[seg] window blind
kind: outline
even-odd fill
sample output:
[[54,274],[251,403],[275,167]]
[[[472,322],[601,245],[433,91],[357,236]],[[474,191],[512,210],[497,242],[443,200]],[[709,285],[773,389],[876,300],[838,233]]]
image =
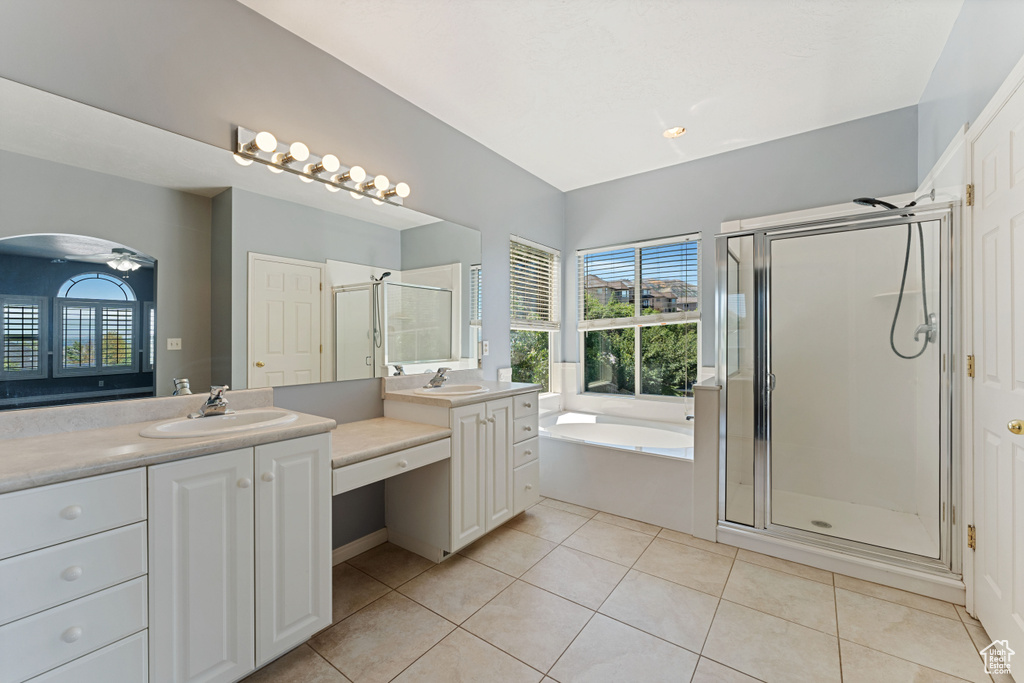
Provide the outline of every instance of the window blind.
[[470,269],[470,325],[479,326],[482,324],[482,274],[480,265],[473,265]]
[[135,352],[139,331],[139,305],[135,302],[119,302],[73,299],[57,299],[55,317],[57,346],[54,350],[54,377],[138,372],[139,358]]
[[0,378],[5,380],[46,378],[47,368],[45,363],[46,343],[46,299],[37,297],[13,296],[0,296]]
[[554,251],[520,238],[512,238],[510,245],[510,302],[512,327],[519,329],[559,329],[559,254]]

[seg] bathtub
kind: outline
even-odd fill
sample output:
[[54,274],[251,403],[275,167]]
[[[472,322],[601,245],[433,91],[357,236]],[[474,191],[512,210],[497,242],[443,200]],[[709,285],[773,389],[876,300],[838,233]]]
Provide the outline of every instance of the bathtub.
[[693,426],[575,412],[561,412],[545,415],[540,420],[540,489],[541,495],[688,533],[692,531]]

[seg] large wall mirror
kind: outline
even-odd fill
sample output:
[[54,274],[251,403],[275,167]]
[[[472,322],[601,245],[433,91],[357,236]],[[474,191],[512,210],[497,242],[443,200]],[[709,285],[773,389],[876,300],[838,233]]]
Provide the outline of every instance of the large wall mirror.
[[0,78],[0,264],[0,409],[172,394],[174,378],[188,378],[197,394],[213,383],[239,388],[366,379],[390,374],[432,371],[438,367],[476,368],[480,361],[480,232],[399,206],[376,204],[268,172],[262,166],[239,167],[230,152]]

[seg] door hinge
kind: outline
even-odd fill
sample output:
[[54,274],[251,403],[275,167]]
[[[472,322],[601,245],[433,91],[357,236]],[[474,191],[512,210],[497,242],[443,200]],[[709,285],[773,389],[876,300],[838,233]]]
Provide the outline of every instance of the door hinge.
[[320,344],[320,352],[322,355],[323,351],[323,346],[324,345]]
[[968,525],[968,548],[972,550],[976,550],[976,531],[974,525]]
[[974,184],[967,184],[965,194],[966,201],[966,205],[970,207],[974,205]]
[[319,290],[322,291],[323,291],[323,285],[322,281],[319,285]]
[[970,379],[975,377],[975,359],[973,355],[967,355],[967,375]]

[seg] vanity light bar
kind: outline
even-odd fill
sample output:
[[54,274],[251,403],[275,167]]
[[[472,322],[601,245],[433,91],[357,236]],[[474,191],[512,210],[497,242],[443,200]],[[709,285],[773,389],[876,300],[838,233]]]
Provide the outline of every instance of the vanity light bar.
[[385,175],[370,175],[360,166],[345,167],[334,154],[315,155],[301,142],[288,143],[280,141],[269,132],[261,132],[238,126],[234,158],[241,165],[248,166],[255,162],[265,165],[274,173],[291,173],[307,183],[318,182],[323,184],[327,190],[334,192],[345,190],[354,198],[369,197],[377,204],[403,205],[403,199],[410,194],[409,185],[403,182],[393,184]]

